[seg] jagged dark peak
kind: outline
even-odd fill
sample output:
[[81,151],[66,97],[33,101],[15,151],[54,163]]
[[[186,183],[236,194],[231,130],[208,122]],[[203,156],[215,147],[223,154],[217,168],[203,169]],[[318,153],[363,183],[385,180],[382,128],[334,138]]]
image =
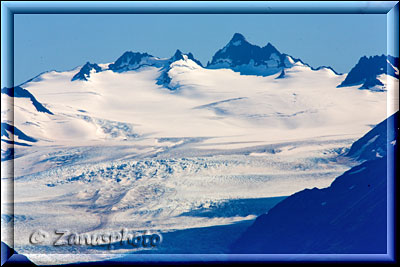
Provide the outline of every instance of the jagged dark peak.
[[178,60],[185,60],[184,54],[185,55],[186,55],[188,59],[189,59],[195,62],[200,66],[203,67],[201,62],[199,60],[195,59],[192,53],[190,52],[186,54],[182,53],[178,48],[175,53],[170,59],[169,61],[170,63],[174,62]]
[[129,59],[133,59],[145,57],[153,57],[153,56],[145,52],[145,53],[129,51],[125,51],[122,56],[117,59],[116,63],[119,61]]
[[268,44],[262,48],[264,51],[270,54],[275,53],[279,55],[281,54],[272,44],[268,42]]
[[98,70],[96,71],[101,71],[101,67],[100,67],[95,63],[91,64],[88,60],[88,63],[87,61],[83,67],[82,66],[83,70],[85,68],[92,68]]
[[244,40],[246,40],[244,36],[240,33],[235,33],[233,36],[231,41]]
[[242,43],[243,42],[244,42],[248,43],[246,39],[243,35],[239,33],[235,33],[229,43],[230,44],[236,45],[236,44],[238,45]]
[[[224,68],[228,67],[230,68],[234,68],[238,66],[252,63],[256,66],[261,65],[268,65],[268,68],[272,67],[275,68],[281,64],[280,59],[281,53],[274,47],[270,44],[262,48],[256,45],[247,42],[243,35],[236,32],[233,37],[225,47],[217,51],[213,57],[211,63],[208,64],[207,67],[214,68]],[[268,60],[270,65],[267,64]],[[242,73],[245,74],[251,74],[249,73]],[[277,56],[273,56],[274,53]]]
[[175,53],[171,58],[170,61],[174,62],[175,61],[185,59],[183,58],[183,54],[178,48]]
[[87,81],[87,78],[89,78],[91,72],[94,68],[95,72],[101,72],[102,70],[102,68],[96,64],[97,63],[92,64],[89,62],[88,62],[84,65],[83,65],[79,72],[76,74],[74,76],[71,80],[72,81],[79,80],[83,80]]
[[154,56],[147,53],[143,53],[137,52],[127,51],[113,63],[108,66],[109,69],[115,71],[120,70],[128,66],[133,66],[137,65],[141,63],[142,59],[146,58],[150,58]]
[[[399,79],[398,71],[393,64],[387,64],[392,62],[396,64],[396,58],[390,56],[382,55],[369,56],[371,57],[363,56],[361,57],[358,62],[351,70],[348,74],[346,78],[338,87],[361,85],[360,89],[369,89],[377,85],[383,85],[381,81],[378,80],[377,76],[383,74],[387,74]],[[397,65],[398,63],[398,57],[397,59]]]

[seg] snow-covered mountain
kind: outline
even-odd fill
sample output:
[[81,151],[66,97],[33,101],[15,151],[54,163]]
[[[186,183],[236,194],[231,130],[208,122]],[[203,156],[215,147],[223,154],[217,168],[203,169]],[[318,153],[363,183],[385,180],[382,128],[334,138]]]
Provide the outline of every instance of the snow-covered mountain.
[[195,59],[194,55],[190,52],[186,54],[182,53],[178,48],[173,56],[169,59],[168,63],[171,64],[176,61],[181,60],[186,60],[188,59],[193,61],[198,65],[202,67],[203,67],[202,63],[199,60]]
[[236,32],[233,37],[225,47],[217,51],[207,66],[207,68],[214,69],[228,68],[241,73],[242,74],[271,75],[276,73],[282,70],[282,68],[287,67],[292,64],[286,57],[286,55],[282,54],[270,43],[263,47],[251,44],[246,40],[244,36]]
[[212,69],[219,69],[228,68],[245,75],[252,75],[269,76],[278,73],[282,73],[276,78],[283,78],[285,73],[284,69],[293,67],[294,65],[305,66],[309,67],[313,70],[319,70],[325,68],[330,70],[337,74],[331,67],[322,66],[317,68],[313,68],[299,59],[294,58],[286,54],[280,52],[270,43],[263,47],[251,44],[247,41],[243,35],[239,33],[235,33],[231,40],[230,40],[226,46],[216,52],[211,61],[207,64],[207,68]]
[[384,84],[382,81],[387,74],[397,79],[399,78],[398,62],[398,58],[390,56],[380,55],[382,56],[374,56],[368,57],[364,56],[360,58],[359,62],[354,66],[346,77],[346,78],[338,87],[361,85],[360,89],[369,89],[373,87],[384,88]]
[[124,71],[135,70],[145,66],[152,66],[161,67],[164,63],[165,65],[165,60],[160,59],[151,55],[144,53],[128,51],[129,52],[126,52],[113,63],[112,63],[108,65],[108,69],[113,71],[116,72],[122,72]]
[[107,64],[102,64],[106,67],[103,68],[96,64],[92,64],[88,62],[80,68],[79,72],[73,76],[72,81],[78,80],[82,80],[87,81],[91,73],[95,73],[100,72],[104,70],[110,70],[114,72],[119,72],[119,73],[128,71],[137,70],[144,67],[153,67],[160,68],[160,74],[157,80],[157,84],[164,86],[164,87],[172,90],[177,89],[170,85],[171,79],[168,73],[171,69],[171,64],[177,61],[182,60],[190,60],[194,62],[201,67],[203,67],[200,61],[195,59],[192,53],[184,54],[178,49],[172,57],[168,59],[155,57],[146,53],[127,51],[113,63]]
[[96,64],[92,64],[89,62],[86,63],[86,64],[82,66],[82,67],[78,73],[74,75],[71,81],[78,80],[83,80],[87,81],[93,71],[96,72],[101,72],[102,70],[102,68]]
[[193,54],[189,52],[188,54],[183,54],[178,48],[175,53],[169,60],[165,62],[165,64],[160,71],[161,73],[157,80],[157,84],[165,87],[166,88],[173,90],[177,89],[177,88],[176,84],[175,86],[171,84],[171,78],[169,72],[170,72],[172,67],[177,64],[174,62],[181,61],[185,62],[189,65],[188,60],[190,60],[192,66],[196,67],[196,64],[201,67],[203,67],[201,63],[201,62],[194,58]]

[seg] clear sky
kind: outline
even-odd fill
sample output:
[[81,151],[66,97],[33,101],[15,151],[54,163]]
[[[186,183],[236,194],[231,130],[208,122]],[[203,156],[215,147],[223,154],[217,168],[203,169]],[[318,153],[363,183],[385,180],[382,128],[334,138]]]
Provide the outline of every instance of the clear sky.
[[126,51],[146,52],[159,57],[171,57],[177,48],[184,52],[190,52],[205,65],[211,59],[216,51],[226,45],[235,32],[242,33],[250,43],[263,46],[270,42],[280,51],[301,59],[315,68],[321,65],[332,66],[337,72],[347,72],[357,63],[359,58],[364,55],[368,56],[386,54],[386,14],[371,14],[309,15],[305,14],[297,15],[266,14],[236,15],[232,14],[186,15],[151,15],[147,14],[117,15],[99,15],[35,14],[31,15],[17,14],[14,18],[15,85],[19,84],[45,71],[52,70],[62,71],[71,69],[86,62],[103,63],[113,62]]

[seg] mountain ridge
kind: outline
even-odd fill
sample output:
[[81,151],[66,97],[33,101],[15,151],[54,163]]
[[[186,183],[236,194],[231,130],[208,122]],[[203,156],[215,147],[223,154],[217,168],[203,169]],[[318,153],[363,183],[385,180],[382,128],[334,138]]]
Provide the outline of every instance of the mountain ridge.
[[254,222],[231,247],[231,253],[286,253],[297,254],[301,253],[336,254],[359,253],[387,253],[386,233],[387,165],[387,149],[397,151],[398,126],[397,121],[399,111],[383,121],[353,144],[352,148],[346,156],[358,156],[363,153],[353,153],[352,150],[359,150],[362,145],[368,142],[376,132],[383,133],[391,126],[390,132],[395,131],[388,136],[388,140],[382,140],[374,145],[374,149],[379,148],[383,155],[379,157],[358,157],[358,160],[368,159],[363,163],[350,169],[335,179],[329,187],[321,189],[314,188],[300,191],[290,196],[278,204],[267,213],[260,216]]
[[[319,70],[325,68],[332,70],[337,75],[342,75],[329,66],[320,66],[316,68],[311,66],[300,59],[295,58],[285,53],[281,53],[278,49],[269,42],[263,47],[249,43],[243,35],[239,33],[235,33],[229,42],[222,48],[217,51],[209,62],[205,66],[198,60],[190,52],[186,54],[190,60],[194,61],[198,65],[204,68],[211,69],[229,68],[244,75],[254,75],[269,76],[281,72],[283,69],[292,67],[293,63],[300,63],[314,70]],[[178,48],[172,57],[168,59],[162,59],[146,53],[138,52],[126,51],[113,63],[109,64],[107,69],[120,72],[138,69],[145,66],[153,66],[166,69],[168,64],[181,59],[183,54]],[[160,76],[159,81],[167,81],[165,74]],[[87,76],[87,70],[83,71],[81,68],[80,72],[84,72]],[[160,84],[169,84],[164,82],[160,82]],[[85,80],[84,78],[79,80]]]
[[19,86],[17,86],[13,88],[9,88],[5,87],[1,89],[1,93],[4,94],[5,94],[11,97],[25,98],[29,98],[32,103],[35,107],[37,111],[47,113],[51,115],[53,115],[53,113],[45,107],[27,90]]
[[[198,60],[190,52],[186,54],[190,60],[194,61],[197,65],[207,69],[214,69],[227,68],[245,75],[269,76],[280,73],[285,73],[285,69],[293,67],[297,63],[301,64],[315,71],[326,69],[330,70],[337,75],[342,75],[343,73],[337,72],[333,67],[325,65],[314,67],[300,59],[281,52],[269,42],[263,47],[249,43],[243,35],[239,33],[235,33],[229,42],[215,53],[211,60],[205,66]],[[343,81],[337,87],[343,87],[361,85],[360,89],[372,89],[378,86],[378,90],[382,90],[382,83],[378,76],[380,74],[386,74],[398,79],[399,75],[398,66],[399,58],[388,55],[375,56],[368,57],[364,56],[360,58],[358,63],[353,67]],[[145,52],[138,52],[126,51],[113,63],[109,63],[107,67],[101,67],[97,64],[88,62],[81,66],[79,70],[71,80],[73,81],[78,80],[87,81],[90,77],[90,71],[99,72],[106,70],[111,70],[115,72],[122,72],[132,70],[137,70],[142,67],[151,66],[166,69],[171,60],[178,60],[182,59],[182,53],[178,48],[174,55],[166,59],[153,56]],[[384,70],[377,70],[375,64],[369,64],[373,70],[366,70],[373,74],[354,78],[354,72],[357,73],[358,65],[372,59],[377,61]],[[157,81],[157,84],[169,87],[168,78],[163,71]],[[44,72],[18,85],[20,86],[36,79],[40,79],[41,75],[48,72]],[[238,55],[234,55],[231,61],[232,53],[227,53],[228,50],[236,51]],[[285,75],[279,75],[280,79],[285,78]]]
[[[375,86],[383,86],[382,82],[377,78],[381,74],[386,74],[398,79],[399,78],[398,71],[398,58],[393,57],[389,55],[388,56],[384,55],[369,56],[371,57],[364,56],[360,58],[358,62],[350,71],[345,79],[338,87],[342,87],[351,86],[361,85],[360,89],[369,89]],[[392,62],[394,64],[388,64]],[[396,68],[397,63],[397,70]]]
[[[193,61],[201,67],[208,69],[222,69],[227,68],[244,75],[268,76],[280,73],[278,79],[286,78],[285,69],[291,68],[297,64],[304,65],[314,71],[325,69],[332,71],[336,75],[343,75],[330,66],[325,65],[316,67],[311,66],[300,59],[281,52],[269,42],[264,47],[252,44],[240,33],[235,33],[228,43],[214,54],[211,60],[205,66],[190,53],[185,54],[187,58]],[[162,68],[160,76],[157,80],[157,84],[175,90],[170,84],[170,78],[168,74],[172,62],[183,59],[183,54],[178,48],[172,57],[165,59],[156,57],[147,53],[127,51],[122,54],[114,63],[110,63],[106,69],[101,68],[95,63],[91,65],[88,61],[72,79],[86,81],[90,76],[90,71],[94,69],[95,73],[105,70],[111,70],[115,72],[121,72],[140,69],[141,67],[150,66]],[[382,74],[386,74],[394,77],[398,79],[398,58],[383,55],[377,56],[361,57],[338,87],[346,87],[350,86],[361,85],[360,89],[383,90],[383,84],[377,75]]]

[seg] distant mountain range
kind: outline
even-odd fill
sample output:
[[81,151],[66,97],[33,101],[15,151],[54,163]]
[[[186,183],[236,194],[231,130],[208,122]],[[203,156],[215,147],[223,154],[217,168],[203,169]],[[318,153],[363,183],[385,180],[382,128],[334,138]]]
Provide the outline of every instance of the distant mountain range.
[[[320,189],[306,189],[292,195],[279,203],[266,214],[259,216],[252,226],[248,228],[232,246],[232,253],[289,254],[342,254],[387,253],[387,213],[387,170],[388,166],[387,149],[397,152],[398,126],[398,119],[399,111],[386,120],[382,122],[360,139],[354,143],[347,156],[354,157],[359,160],[367,160],[367,161],[351,169],[336,179],[328,188]],[[393,164],[397,161],[391,158]],[[389,136],[385,133],[389,129]]]

